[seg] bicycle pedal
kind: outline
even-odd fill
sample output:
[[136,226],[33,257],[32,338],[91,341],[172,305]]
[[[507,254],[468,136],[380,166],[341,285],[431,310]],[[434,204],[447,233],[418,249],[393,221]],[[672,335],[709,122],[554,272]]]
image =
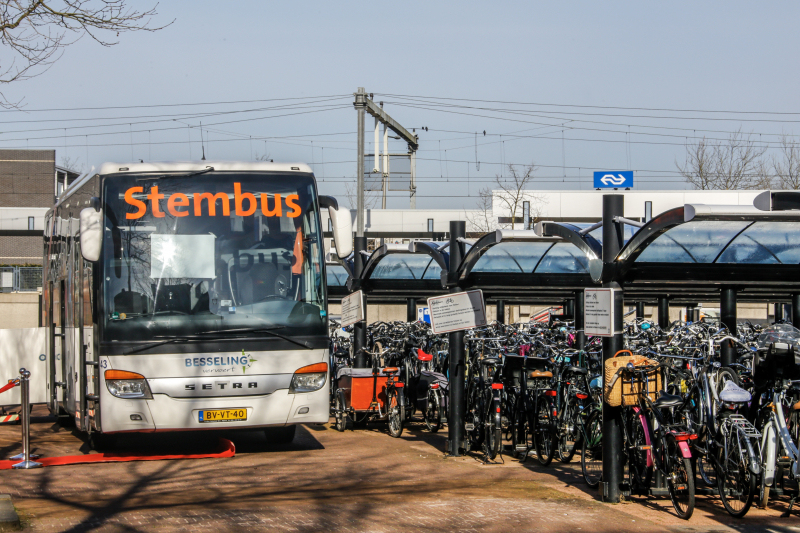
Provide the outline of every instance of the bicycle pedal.
[[515,451],[520,452],[524,452],[528,449],[526,445],[518,445],[516,446],[515,447]]

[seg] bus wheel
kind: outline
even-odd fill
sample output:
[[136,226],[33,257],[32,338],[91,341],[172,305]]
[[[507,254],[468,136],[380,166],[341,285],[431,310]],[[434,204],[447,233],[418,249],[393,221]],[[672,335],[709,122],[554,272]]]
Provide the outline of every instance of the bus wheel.
[[293,441],[296,433],[297,425],[288,425],[290,426],[267,428],[264,430],[268,443],[273,444],[288,444]]
[[60,427],[65,428],[71,428],[75,426],[75,421],[74,417],[70,415],[61,414],[57,416],[57,423]]
[[115,435],[94,432],[89,435],[88,443],[91,449],[99,452],[111,450],[115,447],[115,442],[116,440]]

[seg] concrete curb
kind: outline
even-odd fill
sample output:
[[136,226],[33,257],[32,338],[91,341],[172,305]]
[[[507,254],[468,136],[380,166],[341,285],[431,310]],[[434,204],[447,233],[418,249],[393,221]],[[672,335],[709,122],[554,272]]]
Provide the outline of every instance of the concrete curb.
[[20,529],[20,522],[19,517],[13,505],[10,494],[0,494],[0,531],[14,531]]

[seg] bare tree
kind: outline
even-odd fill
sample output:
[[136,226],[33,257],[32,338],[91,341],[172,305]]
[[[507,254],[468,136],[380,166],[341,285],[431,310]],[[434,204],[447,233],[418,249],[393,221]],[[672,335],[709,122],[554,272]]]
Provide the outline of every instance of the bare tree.
[[263,154],[256,152],[256,161],[273,162],[273,160],[270,153],[269,153],[265,151]]
[[[357,183],[349,182],[345,182],[345,195],[350,209],[357,209],[357,198],[358,194]],[[365,209],[373,209],[381,198],[380,191],[364,190],[364,205]]]
[[713,166],[712,149],[709,148],[705,138],[703,138],[694,145],[686,145],[687,152],[685,166],[681,166],[675,161],[680,173],[685,179],[690,184],[696,189],[705,190],[716,189],[716,184]]
[[61,156],[59,166],[71,172],[78,174],[82,174],[84,171],[84,164],[80,162],[80,158],[74,158],[67,156]]
[[524,166],[509,164],[508,169],[510,175],[506,177],[496,176],[495,182],[499,189],[497,196],[498,203],[510,213],[510,228],[513,230],[517,221],[522,219],[523,202],[530,201],[530,217],[535,220],[541,212],[542,197],[526,189],[533,179],[537,167],[532,163]]
[[465,217],[470,226],[469,232],[487,233],[495,229],[496,225],[493,220],[492,209],[493,211],[493,195],[492,190],[488,187],[484,187],[478,191],[477,210],[473,213],[465,212]]
[[[127,0],[0,0],[0,41],[9,52],[10,59],[5,57],[0,68],[0,85],[39,76],[61,57],[64,49],[86,35],[104,46],[114,46],[120,33],[134,31],[157,31],[167,26],[151,27],[152,16],[157,15],[156,6],[145,10],[139,10],[129,7]],[[17,107],[20,102],[11,103],[0,91],[0,107]]]
[[732,133],[726,141],[711,141],[704,138],[693,145],[687,145],[687,155],[684,165],[676,164],[677,168],[686,181],[697,189],[708,190],[726,190],[762,187],[770,181],[768,167],[764,163],[763,158],[766,148],[753,141],[750,135],[744,135],[740,130]]
[[787,135],[783,135],[781,141],[781,148],[779,156],[773,156],[772,161],[772,166],[777,184],[779,188],[795,190],[800,189],[800,147],[795,139]]

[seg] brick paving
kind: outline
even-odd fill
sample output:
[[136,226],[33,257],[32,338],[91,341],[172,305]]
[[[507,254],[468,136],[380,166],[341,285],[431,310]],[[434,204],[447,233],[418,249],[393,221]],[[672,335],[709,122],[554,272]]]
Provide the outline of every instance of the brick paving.
[[[666,531],[800,531],[800,515],[785,519],[778,518],[786,503],[768,511],[754,510],[743,520],[730,519],[715,499],[699,498],[695,515],[688,523],[676,518],[668,500],[644,499],[632,504],[608,505],[597,502],[594,494],[583,485],[577,463],[541,467],[530,460],[523,465],[509,458],[497,464],[483,465],[474,457],[442,458],[446,433],[430,434],[416,423],[398,439],[390,438],[382,425],[341,434],[327,426],[301,427],[293,444],[285,446],[269,446],[262,432],[189,433],[129,436],[119,448],[169,454],[184,447],[192,451],[212,451],[221,435],[234,441],[238,450],[235,458],[75,465],[27,471],[0,471],[1,491],[10,493],[27,530],[39,532],[82,531],[224,531],[235,530],[308,532],[317,531],[345,531],[379,533],[472,531],[491,532],[526,531],[657,532]],[[54,425],[52,419],[41,416],[32,425],[32,447],[48,456],[81,454],[89,451],[78,433]],[[19,448],[19,426],[0,426],[0,451],[5,458]]]

